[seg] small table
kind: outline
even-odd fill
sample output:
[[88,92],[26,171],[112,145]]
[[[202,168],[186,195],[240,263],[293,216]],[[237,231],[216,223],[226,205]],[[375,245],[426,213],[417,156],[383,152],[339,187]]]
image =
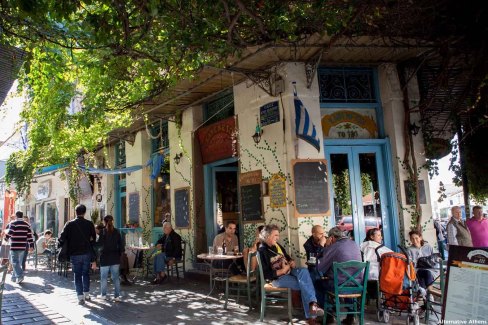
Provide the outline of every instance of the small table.
[[[219,269],[215,268],[212,264],[213,261],[232,261],[234,264],[237,259],[243,258],[242,254],[236,255],[225,255],[211,254],[204,253],[197,255],[197,258],[205,260],[208,265],[209,263],[210,273],[210,290],[207,296],[208,298],[213,291],[215,287],[215,281],[227,281],[229,271],[227,270],[223,271],[223,268]],[[214,272],[218,276],[214,276]]]
[[[154,247],[146,246],[127,246],[126,249],[130,250],[134,255],[134,263],[133,265],[137,263],[137,259],[139,252],[149,251],[154,249]],[[144,261],[142,261],[142,264],[135,268],[130,268],[129,266],[129,269],[136,270],[136,274],[132,280],[135,282],[138,277],[142,274],[143,276],[144,272]]]

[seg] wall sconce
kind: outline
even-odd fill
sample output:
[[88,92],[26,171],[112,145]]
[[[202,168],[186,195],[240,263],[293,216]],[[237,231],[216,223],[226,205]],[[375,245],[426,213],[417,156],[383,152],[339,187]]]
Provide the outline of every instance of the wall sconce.
[[98,192],[101,193],[102,187],[101,179],[99,178],[97,178],[97,184]]
[[168,190],[170,189],[170,184],[168,183],[165,184],[165,189]]
[[157,182],[160,183],[164,182],[163,181],[163,177],[162,176],[158,176],[157,178]]
[[416,136],[419,132],[420,130],[420,126],[417,126],[415,122],[409,125],[409,129],[412,135]]
[[183,154],[180,152],[181,153],[177,153],[173,159],[174,159],[174,162],[177,166],[180,162],[181,157],[182,159]]
[[257,122],[254,135],[252,137],[255,143],[258,144],[260,142],[263,131],[260,125],[258,117],[256,117]]

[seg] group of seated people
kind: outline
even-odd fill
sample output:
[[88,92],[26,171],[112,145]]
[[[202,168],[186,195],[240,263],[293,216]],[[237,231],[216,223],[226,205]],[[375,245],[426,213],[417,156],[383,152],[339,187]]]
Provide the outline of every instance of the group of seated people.
[[[334,290],[333,263],[351,261],[370,261],[369,280],[378,280],[379,272],[379,258],[382,254],[393,251],[382,244],[382,234],[380,229],[376,228],[368,230],[365,240],[360,246],[353,240],[343,234],[342,230],[338,227],[330,229],[327,237],[322,226],[316,225],[312,227],[312,234],[304,244],[307,257],[307,261],[314,260],[318,261],[313,265],[309,264],[308,268],[300,268],[282,245],[278,243],[281,229],[275,225],[259,226],[256,230],[256,237],[251,246],[242,250],[244,255],[242,268],[238,267],[234,272],[241,272],[248,267],[255,271],[257,264],[256,259],[251,259],[247,266],[247,255],[251,252],[258,252],[265,280],[275,287],[284,287],[300,291],[305,315],[310,324],[315,323],[315,318],[319,315],[323,315],[323,310],[318,306],[323,306],[326,292]],[[164,222],[163,227],[164,236],[156,243],[157,252],[154,256],[154,269],[156,276],[153,283],[160,284],[166,279],[166,266],[181,258],[181,238],[173,229],[169,222]],[[433,251],[432,247],[422,240],[422,235],[417,231],[410,231],[410,238],[412,245],[408,249],[408,255],[415,265],[419,257],[431,255]],[[236,223],[231,221],[226,224],[224,232],[219,234],[214,238],[213,245],[215,250],[219,247],[226,246],[229,252],[239,245],[236,233]],[[434,281],[435,275],[432,270],[417,269],[417,276],[421,287],[426,288]],[[345,324],[351,324],[356,320],[349,314],[345,320]],[[339,277],[339,284],[346,279]],[[327,318],[327,322],[331,323],[335,320]]]

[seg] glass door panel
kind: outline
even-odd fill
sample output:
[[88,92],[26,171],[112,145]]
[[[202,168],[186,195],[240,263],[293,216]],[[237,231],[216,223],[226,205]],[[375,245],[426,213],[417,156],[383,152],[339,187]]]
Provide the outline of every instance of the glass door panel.
[[[383,164],[380,146],[359,146],[326,146],[327,159],[329,160],[330,172],[332,181],[331,196],[333,201],[335,224],[342,229],[344,233],[359,244],[365,239],[367,230],[374,228],[383,228],[387,223],[387,205]],[[386,245],[392,244],[389,234],[384,234]]]
[[353,218],[353,210],[351,193],[350,172],[350,165],[349,161],[350,155],[347,153],[330,154],[330,162],[332,179],[333,193],[333,201],[335,221],[338,227],[352,238],[354,238],[353,221],[356,217]]

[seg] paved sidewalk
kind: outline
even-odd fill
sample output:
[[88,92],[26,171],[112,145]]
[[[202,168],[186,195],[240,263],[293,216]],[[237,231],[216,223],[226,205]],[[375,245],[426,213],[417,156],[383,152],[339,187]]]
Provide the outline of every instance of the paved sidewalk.
[[[210,297],[205,296],[209,290],[209,282],[187,279],[171,279],[162,285],[154,286],[145,281],[139,281],[131,286],[122,286],[123,303],[101,300],[96,297],[99,293],[99,274],[92,276],[91,290],[92,300],[83,306],[78,305],[72,282],[72,272],[68,278],[60,277],[54,272],[40,269],[36,271],[30,271],[21,285],[14,284],[7,280],[2,311],[2,324],[8,325],[19,324],[260,324],[258,309],[249,312],[244,299],[240,301],[243,305],[231,302],[227,310],[223,310],[223,300],[219,300],[219,289]],[[266,308],[265,324],[287,324],[287,311],[282,308]],[[369,306],[366,315],[366,324],[381,324],[376,321],[375,306]],[[305,324],[301,310],[294,310],[294,324]],[[390,317],[390,324],[406,324],[406,317]],[[112,288],[109,282],[109,290]]]

